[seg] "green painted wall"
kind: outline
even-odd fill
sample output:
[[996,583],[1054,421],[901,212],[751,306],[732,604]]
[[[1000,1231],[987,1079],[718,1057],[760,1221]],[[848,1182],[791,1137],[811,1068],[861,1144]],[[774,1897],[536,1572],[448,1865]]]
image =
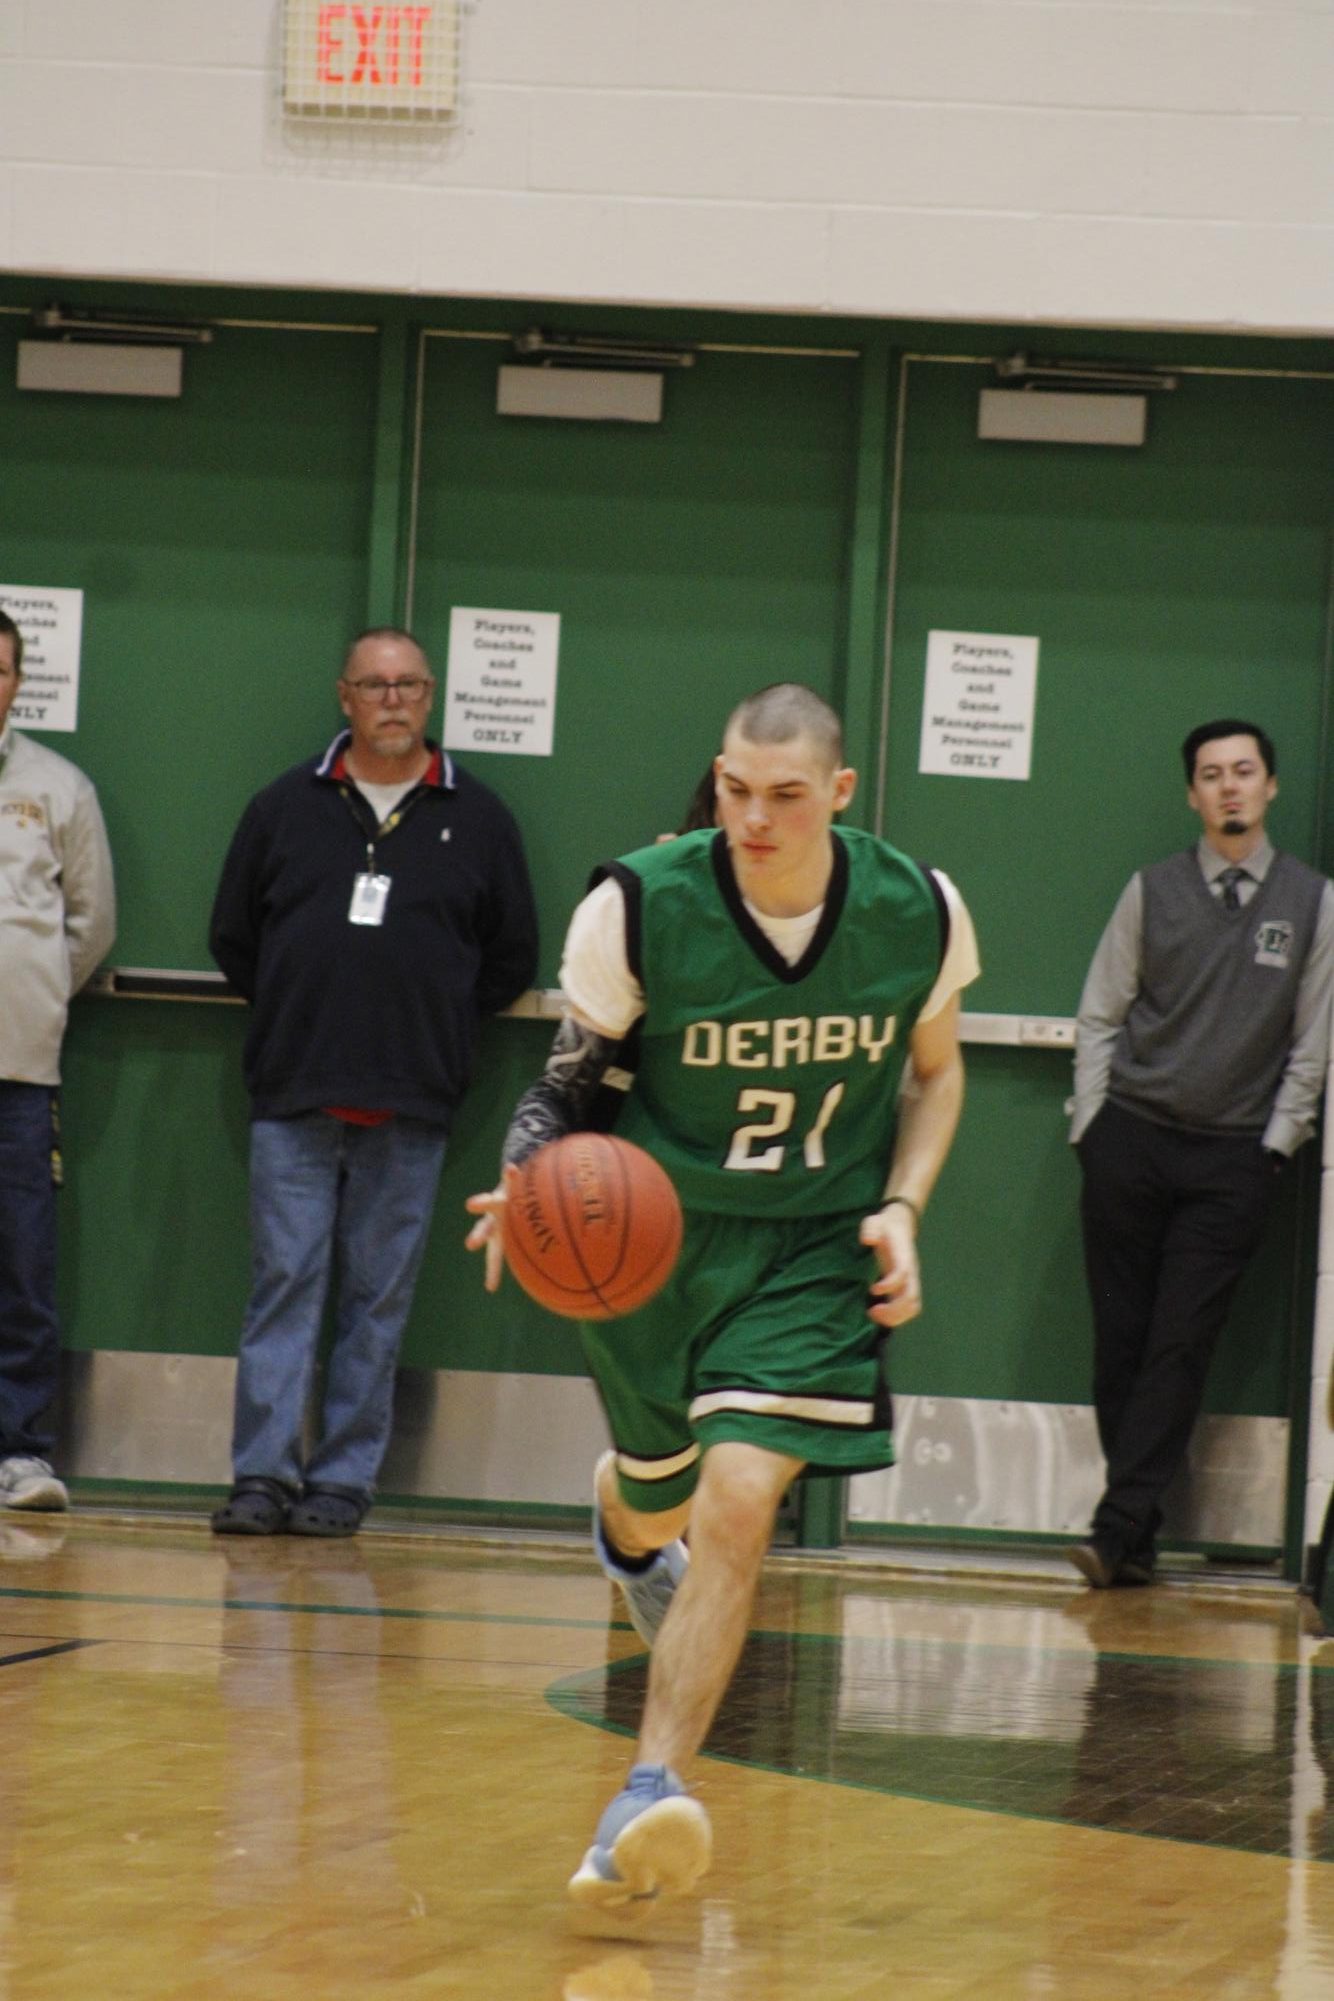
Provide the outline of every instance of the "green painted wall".
[[[976,396],[990,375],[984,368],[914,361],[908,371],[889,741],[887,830],[904,846],[948,868],[966,892],[979,929],[985,974],[964,1000],[969,1010],[1073,1015],[1088,962],[1122,885],[1138,866],[1197,838],[1177,747],[1194,723],[1225,713],[1255,716],[1277,739],[1281,787],[1271,824],[1278,843],[1319,866],[1325,730],[1327,620],[1334,493],[1334,383],[1183,375],[1175,392],[1154,395],[1143,450],[979,443]],[[1077,1226],[1078,1171],[1067,1142],[1068,1057],[990,1048],[969,1051],[969,1109],[926,1229],[927,1316],[896,1343],[897,1386],[924,1392],[1087,1402],[1090,1332]],[[1027,783],[918,774],[926,637],[931,628],[1036,635],[1041,639],[1031,777]],[[1298,1228],[1314,1184],[1314,1149],[1301,1161],[1307,1200],[1291,1185],[1265,1248],[1241,1291],[1210,1387],[1212,1409],[1280,1414],[1304,1378],[1297,1354],[1309,1315]]]
[[857,375],[854,361],[708,353],[667,379],[664,420],[656,426],[508,420],[495,414],[497,347],[435,339],[427,344],[414,626],[443,663],[453,604],[562,614],[554,757],[474,754],[471,768],[504,794],[526,830],[544,928],[542,980],[555,985],[564,925],[593,864],[675,827],[696,780],[718,747],[721,723],[736,700],[767,681],[801,677],[841,705]]
[[[986,934],[986,970],[969,1006],[1002,1011],[1072,1014],[1097,936],[1127,876],[1145,861],[1194,839],[1177,746],[1194,723],[1227,712],[1258,716],[1279,745],[1281,793],[1272,818],[1277,840],[1304,859],[1317,860],[1316,798],[1319,784],[1334,475],[1334,384],[1183,376],[1177,390],[1151,398],[1149,439],[1142,450],[982,443],[976,437],[977,392],[990,379],[983,368],[913,363],[909,375],[894,653],[887,825],[897,837],[956,873]],[[1041,642],[1032,772],[1028,783],[917,775],[926,637],[930,628],[1038,635]]]
[[347,636],[363,622],[376,360],[374,336],[221,328],[211,346],[188,350],[183,400],[20,394],[14,386],[19,319],[0,318],[0,426],[6,474],[0,485],[0,548],[5,582],[82,588],[86,592],[79,730],[50,742],[96,776],[116,857],[121,907],[116,963],[181,968],[207,966],[207,919],[219,862],[242,806],[258,784],[324,743],[339,719],[331,684]]
[[[557,757],[473,761],[519,812],[529,838],[545,921],[543,979],[554,982],[564,919],[591,862],[672,824],[733,698],[761,680],[799,674],[847,707],[851,755],[868,780],[852,816],[867,821],[877,766],[899,350],[993,354],[1024,344],[1017,331],[599,312],[596,329],[748,347],[850,348],[851,356],[714,352],[668,380],[666,422],[656,430],[501,422],[493,411],[498,342],[426,339],[418,507],[412,506],[419,333],[590,324],[573,309],[197,291],[62,286],[70,300],[276,324],[220,327],[213,345],[189,352],[181,404],[17,396],[11,353],[24,319],[0,310],[0,577],[15,583],[81,586],[87,592],[81,721],[76,737],[51,739],[98,779],[116,847],[124,907],[116,963],[198,967],[221,852],[249,792],[323,742],[337,720],[331,685],[345,638],[363,621],[399,615],[412,573],[414,618],[442,666],[451,604],[563,613]],[[1099,927],[1130,868],[1188,838],[1173,745],[1200,712],[1238,704],[1263,710],[1284,751],[1279,835],[1300,854],[1330,860],[1324,688],[1331,515],[1330,384],[1194,377],[1155,404],[1143,454],[978,446],[972,429],[981,368],[912,364],[906,401],[890,711],[887,830],[904,846],[953,870],[977,913],[987,971],[971,1008],[1070,1013]],[[64,1289],[71,1345],[230,1353],[246,1289],[245,1106],[239,1083],[240,1009],[88,1000],[76,1006],[68,1047]],[[1063,1109],[1069,1066],[1061,1056],[974,1049],[965,1127],[927,1224],[928,1314],[894,1342],[897,1386],[942,1394],[1087,1400],[1088,1336]],[[490,1180],[508,1105],[542,1060],[548,1027],[507,1021],[486,1030],[484,1077],[459,1122],[405,1359],[417,1365],[575,1370],[574,1337],[509,1289],[490,1301],[460,1247],[462,1196]],[[924,636],[933,625],[1038,634],[1042,641],[1034,778],[1027,787],[917,777]],[[1312,1187],[1289,1186],[1284,1223],[1245,1289],[1213,1395],[1223,1409],[1286,1411],[1307,1324],[1297,1231],[1312,1224]],[[1079,333],[1050,337],[1051,348],[1222,367],[1334,369],[1334,346]],[[51,286],[0,283],[0,309],[45,302]]]

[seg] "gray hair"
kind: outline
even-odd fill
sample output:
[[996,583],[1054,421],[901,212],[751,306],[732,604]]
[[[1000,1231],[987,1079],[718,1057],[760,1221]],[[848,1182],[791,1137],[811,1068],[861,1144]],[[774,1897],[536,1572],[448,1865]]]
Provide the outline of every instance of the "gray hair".
[[341,671],[342,677],[346,678],[347,669],[357,649],[365,640],[392,640],[406,642],[417,650],[428,675],[432,672],[425,649],[413,633],[403,628],[385,625],[368,628],[358,633],[351,641],[346,650]]

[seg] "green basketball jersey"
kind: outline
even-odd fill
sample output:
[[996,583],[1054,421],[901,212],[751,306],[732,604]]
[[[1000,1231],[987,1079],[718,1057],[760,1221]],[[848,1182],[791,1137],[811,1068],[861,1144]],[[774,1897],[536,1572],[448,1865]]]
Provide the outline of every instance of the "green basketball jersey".
[[628,960],[646,995],[638,1070],[616,1131],[656,1155],[671,1176],[687,1210],[775,1217],[830,1214],[878,1207],[892,1150],[897,1091],[912,1028],[938,974],[946,920],[937,890],[916,864],[871,834],[833,829],[834,864],[821,919],[802,959],[790,967],[749,914],[737,886],[724,833],[707,830],[629,855],[610,866],[626,897]]

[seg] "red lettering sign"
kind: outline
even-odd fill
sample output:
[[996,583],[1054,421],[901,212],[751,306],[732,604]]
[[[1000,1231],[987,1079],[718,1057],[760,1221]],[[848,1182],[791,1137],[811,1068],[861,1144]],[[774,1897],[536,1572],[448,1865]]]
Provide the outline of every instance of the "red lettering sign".
[[319,83],[342,84],[348,80],[341,69],[336,71],[333,66],[335,47],[341,55],[342,45],[341,37],[335,38],[334,29],[336,23],[345,21],[350,8],[344,4],[327,4],[320,8],[317,27],[316,75]]
[[[421,88],[425,81],[426,33],[434,11],[433,5],[385,5],[327,4],[320,6],[317,28],[316,73],[319,84],[394,87],[406,82],[411,88]],[[350,73],[346,66],[349,52],[349,27],[356,38],[356,54]]]
[[351,79],[352,84],[364,83],[381,84],[385,81],[379,69],[375,46],[383,25],[386,9],[380,5],[369,9],[354,5],[352,9],[353,22],[358,36],[357,64]]
[[413,87],[419,87],[423,84],[424,64],[423,60],[425,31],[433,10],[429,5],[403,6],[395,10],[404,18],[408,25],[410,37],[410,82]]

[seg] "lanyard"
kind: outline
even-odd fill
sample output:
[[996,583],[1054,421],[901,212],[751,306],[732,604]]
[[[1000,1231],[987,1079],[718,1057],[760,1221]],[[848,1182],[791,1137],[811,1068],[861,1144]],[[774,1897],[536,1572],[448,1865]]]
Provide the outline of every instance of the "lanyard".
[[[403,800],[367,840],[366,874],[376,874],[375,859],[375,842],[388,836],[399,826],[418,799],[426,795],[429,788],[419,783]],[[340,794],[360,831],[365,832],[363,813],[358,803],[364,797],[345,781],[339,781]]]

